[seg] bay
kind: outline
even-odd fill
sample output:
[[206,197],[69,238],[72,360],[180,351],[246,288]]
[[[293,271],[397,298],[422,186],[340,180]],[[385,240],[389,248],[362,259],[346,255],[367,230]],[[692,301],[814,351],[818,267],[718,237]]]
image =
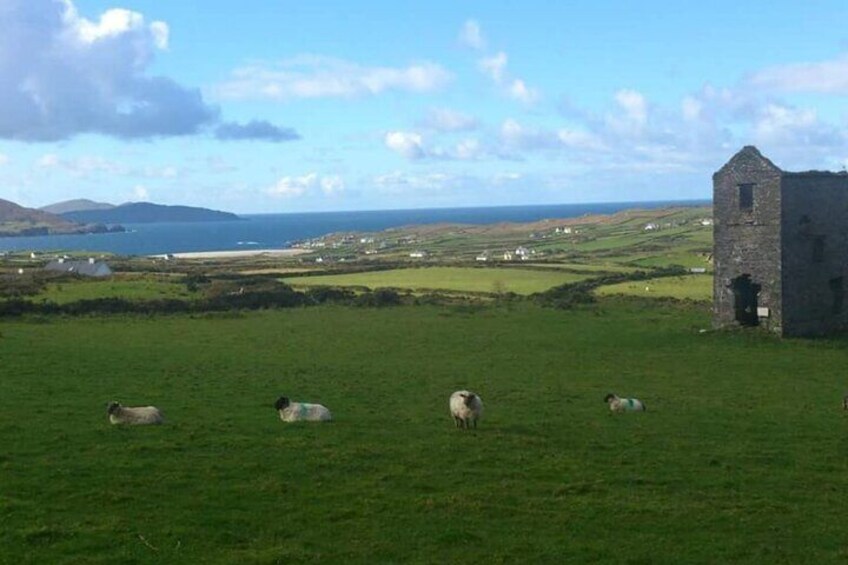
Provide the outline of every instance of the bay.
[[652,209],[670,206],[710,206],[710,200],[698,200],[547,205],[393,210],[241,215],[241,221],[126,224],[127,232],[83,235],[61,235],[0,238],[0,251],[72,251],[105,252],[123,255],[146,255],[185,252],[288,248],[293,242],[336,232],[372,232],[400,226],[441,223],[484,224],[504,222],[530,222],[545,219],[561,219],[577,217],[588,214],[609,214],[628,209]]

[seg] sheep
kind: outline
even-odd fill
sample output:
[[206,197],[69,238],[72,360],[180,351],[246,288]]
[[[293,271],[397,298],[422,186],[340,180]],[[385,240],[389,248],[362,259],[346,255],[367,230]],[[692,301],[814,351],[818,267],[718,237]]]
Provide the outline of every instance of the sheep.
[[455,391],[450,397],[449,404],[451,414],[454,419],[456,427],[460,428],[469,429],[472,423],[476,430],[478,419],[482,416],[483,408],[482,400],[478,394],[465,390]]
[[164,421],[163,415],[159,409],[153,406],[135,407],[124,407],[120,403],[113,401],[107,405],[107,413],[112,424],[144,425],[155,424],[162,424]]
[[285,422],[306,421],[328,421],[332,420],[332,416],[329,410],[325,406],[318,404],[296,402],[292,402],[286,397],[280,397],[274,404],[275,409],[279,412],[280,419]]
[[611,393],[606,395],[604,401],[608,404],[611,411],[616,412],[646,411],[646,405],[641,401],[634,398],[619,398],[616,394]]

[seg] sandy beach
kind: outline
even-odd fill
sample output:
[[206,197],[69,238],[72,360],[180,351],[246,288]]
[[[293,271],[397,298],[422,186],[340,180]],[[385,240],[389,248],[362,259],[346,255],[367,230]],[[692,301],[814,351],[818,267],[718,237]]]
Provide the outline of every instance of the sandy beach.
[[177,259],[212,259],[241,258],[262,255],[274,257],[289,257],[309,253],[310,249],[292,248],[287,249],[260,249],[240,250],[218,251],[192,252],[185,252],[166,254],[151,255],[151,257],[164,259],[168,258]]

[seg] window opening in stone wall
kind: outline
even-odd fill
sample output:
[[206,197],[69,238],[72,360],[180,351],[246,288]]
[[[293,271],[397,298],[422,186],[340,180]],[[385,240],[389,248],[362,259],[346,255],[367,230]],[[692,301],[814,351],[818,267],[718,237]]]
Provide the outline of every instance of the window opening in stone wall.
[[753,283],[749,274],[744,274],[733,279],[730,286],[733,292],[734,296],[735,319],[740,325],[747,326],[757,326],[759,323],[759,318],[757,312],[758,300],[758,296],[761,289],[761,285]]
[[816,263],[823,262],[824,258],[825,244],[825,236],[816,236],[813,238],[812,257],[812,261]]
[[842,313],[844,304],[844,288],[843,277],[840,276],[829,280],[829,286],[832,293],[832,313],[837,314]]
[[754,197],[754,183],[738,184],[739,194],[739,208],[742,210],[749,211],[753,209]]

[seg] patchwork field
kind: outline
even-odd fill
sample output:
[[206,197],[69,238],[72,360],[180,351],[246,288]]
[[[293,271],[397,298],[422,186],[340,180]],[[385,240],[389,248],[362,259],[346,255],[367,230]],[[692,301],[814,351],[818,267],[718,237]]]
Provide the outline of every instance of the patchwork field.
[[190,299],[192,295],[180,281],[180,277],[167,277],[144,276],[140,277],[113,277],[106,279],[78,279],[48,284],[44,291],[31,298],[36,301],[50,301],[60,304],[64,304],[81,300],[88,300],[102,298],[123,298],[131,300],[178,299]]
[[398,288],[414,290],[441,290],[445,291],[497,293],[508,292],[525,295],[546,290],[552,287],[585,279],[591,277],[591,271],[584,274],[560,272],[553,270],[534,270],[514,268],[422,267],[346,274],[288,278],[282,280],[296,287],[307,286],[359,286],[371,288]]
[[602,286],[597,289],[596,293],[600,295],[622,295],[652,297],[664,297],[689,300],[708,301],[712,300],[713,286],[713,275],[699,274],[682,276],[668,277],[638,281],[632,281]]
[[[844,340],[780,340],[755,332],[708,332],[707,307],[606,297],[590,308],[562,311],[522,304],[501,306],[363,308],[329,307],[191,316],[37,317],[0,323],[4,394],[0,395],[0,563],[102,563],[465,562],[488,562],[841,563],[848,559],[848,536],[843,525],[848,477],[848,418],[841,408],[848,357]],[[112,399],[162,407],[168,422],[161,427],[124,429],[108,425],[104,406]],[[336,417],[330,424],[283,424],[271,406],[279,394],[327,405]],[[486,411],[478,431],[455,430],[446,407],[450,392],[467,387],[482,395]],[[610,415],[601,399],[610,391],[641,398],[649,408],[645,414]]]

